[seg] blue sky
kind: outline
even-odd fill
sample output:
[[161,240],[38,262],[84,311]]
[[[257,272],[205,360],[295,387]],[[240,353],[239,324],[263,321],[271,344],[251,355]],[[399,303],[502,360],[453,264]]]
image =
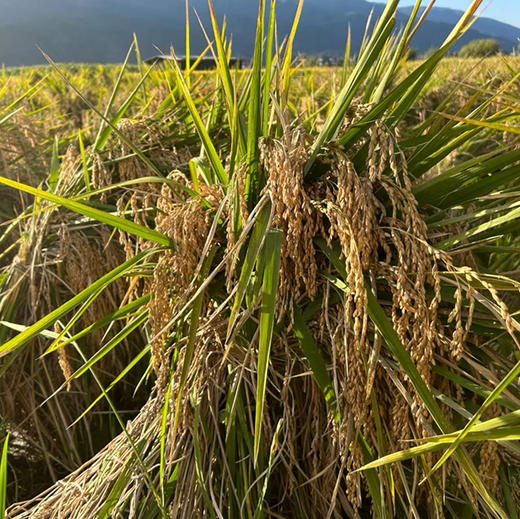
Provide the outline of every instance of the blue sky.
[[[492,18],[520,27],[520,0],[489,0],[484,2],[484,5],[489,4],[485,11],[484,16]],[[457,9],[465,9],[470,5],[471,1],[469,0],[437,0],[436,6],[443,7],[447,7]],[[402,0],[401,4],[404,6],[407,5],[413,5],[416,3],[412,0]],[[428,5],[427,1],[423,0],[423,5]]]

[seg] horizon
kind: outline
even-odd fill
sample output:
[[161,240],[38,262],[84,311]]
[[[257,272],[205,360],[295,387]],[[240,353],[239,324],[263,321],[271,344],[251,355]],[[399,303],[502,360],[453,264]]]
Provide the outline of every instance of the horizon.
[[[46,62],[37,48],[44,49],[55,61],[66,63],[119,63],[124,59],[133,34],[137,35],[144,57],[152,57],[160,49],[166,52],[173,45],[179,53],[183,52],[185,27],[184,0],[73,0],[20,0],[16,4],[10,0],[0,0],[4,8],[0,26],[0,64],[10,67],[37,65]],[[310,56],[340,56],[344,51],[347,27],[352,27],[352,46],[355,51],[361,43],[367,18],[374,6],[377,12],[383,12],[384,0],[366,0],[362,2],[349,0],[306,0],[295,42],[295,52]],[[520,39],[520,5],[506,8],[506,0],[491,0],[482,22],[478,20],[453,49],[456,54],[464,44],[477,39],[496,39],[504,53],[516,52]],[[230,0],[214,0],[218,18],[227,15],[235,54],[245,58],[251,57],[251,46],[256,24],[256,1]],[[458,11],[468,8],[470,0],[438,0],[435,6],[452,8],[436,17],[435,8],[415,37],[413,47],[421,54],[440,44],[460,18]],[[279,1],[278,28],[280,37],[290,32],[298,0]],[[206,47],[206,40],[192,15],[192,50],[200,52]],[[198,11],[205,26],[210,26],[206,0],[191,0],[190,5]],[[415,4],[415,0],[400,0],[400,8]],[[402,25],[409,15],[398,13],[398,24]],[[487,18],[497,20],[490,23]]]

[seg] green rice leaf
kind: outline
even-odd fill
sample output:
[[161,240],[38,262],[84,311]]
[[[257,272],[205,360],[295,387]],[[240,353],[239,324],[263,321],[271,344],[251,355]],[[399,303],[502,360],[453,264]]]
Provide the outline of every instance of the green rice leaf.
[[501,381],[487,398],[465,427],[460,433],[448,450],[441,457],[430,472],[430,475],[440,468],[456,450],[465,438],[472,430],[475,425],[490,405],[497,400],[503,392],[513,381],[517,379],[520,374],[520,362],[518,362],[511,370],[505,378]]
[[255,422],[254,449],[254,464],[257,465],[260,448],[263,416],[264,409],[268,370],[273,333],[275,318],[276,304],[283,237],[283,233],[276,229],[270,229],[267,234],[264,247],[263,260],[265,266],[263,280],[258,359],[257,392]]
[[87,299],[93,294],[103,289],[112,283],[124,276],[143,259],[157,251],[147,251],[139,254],[122,264],[95,282],[61,306],[4,344],[0,348],[0,358],[24,346],[37,335],[49,328],[57,321]]
[[[442,450],[453,440],[454,436],[450,435],[448,436],[440,436],[432,438],[418,446],[387,455],[363,466],[357,470],[361,471],[373,469],[394,463],[401,462],[414,458]],[[471,443],[487,441],[518,441],[520,438],[520,425],[515,426],[500,428],[487,431],[477,432],[472,432],[466,435],[461,443]]]
[[241,306],[251,279],[254,267],[258,259],[259,253],[264,242],[265,237],[267,233],[271,215],[271,204],[267,203],[259,213],[256,221],[244,261],[242,267],[237,287],[237,291],[229,320],[227,337],[229,337],[234,326],[237,314]]
[[112,214],[54,194],[47,191],[29,186],[4,177],[0,176],[0,183],[17,190],[25,192],[39,198],[44,199],[82,215],[133,235],[166,247],[173,247],[173,244],[169,238],[161,233]]
[[5,516],[6,510],[7,480],[8,455],[9,437],[9,433],[4,442],[0,464],[0,517],[4,518]]
[[196,128],[213,170],[217,178],[223,185],[227,185],[229,181],[228,175],[222,163],[214,145],[204,124],[200,116],[183,77],[178,64],[176,60],[173,60],[174,69],[176,74],[177,83],[182,93],[191,115],[195,124]]
[[136,357],[129,362],[124,368],[118,376],[108,385],[100,395],[90,402],[88,406],[74,421],[71,426],[75,425],[88,415],[91,411],[116,385],[146,357],[150,351],[152,347],[148,346],[141,350]]
[[267,40],[265,64],[264,81],[263,106],[263,134],[264,138],[268,138],[269,133],[270,101],[273,63],[273,53],[275,36],[276,20],[276,8],[277,0],[271,0]]
[[249,97],[248,127],[247,146],[247,162],[248,170],[246,180],[246,198],[252,208],[256,202],[261,188],[259,174],[259,156],[260,158],[259,140],[261,133],[261,115],[262,111],[261,100],[261,86],[263,51],[265,8],[265,4],[264,0],[260,0],[259,7],[255,47],[253,62],[252,79]]

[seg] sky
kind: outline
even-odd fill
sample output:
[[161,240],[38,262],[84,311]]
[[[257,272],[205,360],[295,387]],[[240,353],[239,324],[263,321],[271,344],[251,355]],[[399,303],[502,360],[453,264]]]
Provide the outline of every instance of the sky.
[[[520,27],[520,0],[485,0],[483,5],[488,5],[483,16],[496,19],[503,22]],[[437,0],[435,5],[439,7],[446,7],[464,10],[470,5],[471,0]],[[402,0],[401,5],[413,5],[416,3],[412,0]],[[424,6],[428,4],[428,1],[423,1]]]

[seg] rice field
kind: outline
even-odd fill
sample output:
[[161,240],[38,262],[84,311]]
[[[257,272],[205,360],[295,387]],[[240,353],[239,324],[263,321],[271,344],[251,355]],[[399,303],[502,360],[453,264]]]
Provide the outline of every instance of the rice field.
[[231,44],[226,30],[213,16],[208,48],[219,65],[215,71],[197,72],[193,56],[188,69],[144,64],[135,40],[123,65],[64,65],[0,70],[0,442],[0,514],[10,519],[101,518],[488,518],[518,519],[520,512],[520,136],[520,58],[501,56],[478,61],[445,57],[469,25],[481,1],[475,0],[443,46],[425,61],[407,61],[419,19],[415,10],[406,29],[393,33],[398,0],[390,0],[380,20],[372,22],[357,57],[347,47],[344,68],[306,68],[293,51],[294,30],[282,43],[276,36],[276,1],[260,6],[254,58],[250,70],[230,69]]

